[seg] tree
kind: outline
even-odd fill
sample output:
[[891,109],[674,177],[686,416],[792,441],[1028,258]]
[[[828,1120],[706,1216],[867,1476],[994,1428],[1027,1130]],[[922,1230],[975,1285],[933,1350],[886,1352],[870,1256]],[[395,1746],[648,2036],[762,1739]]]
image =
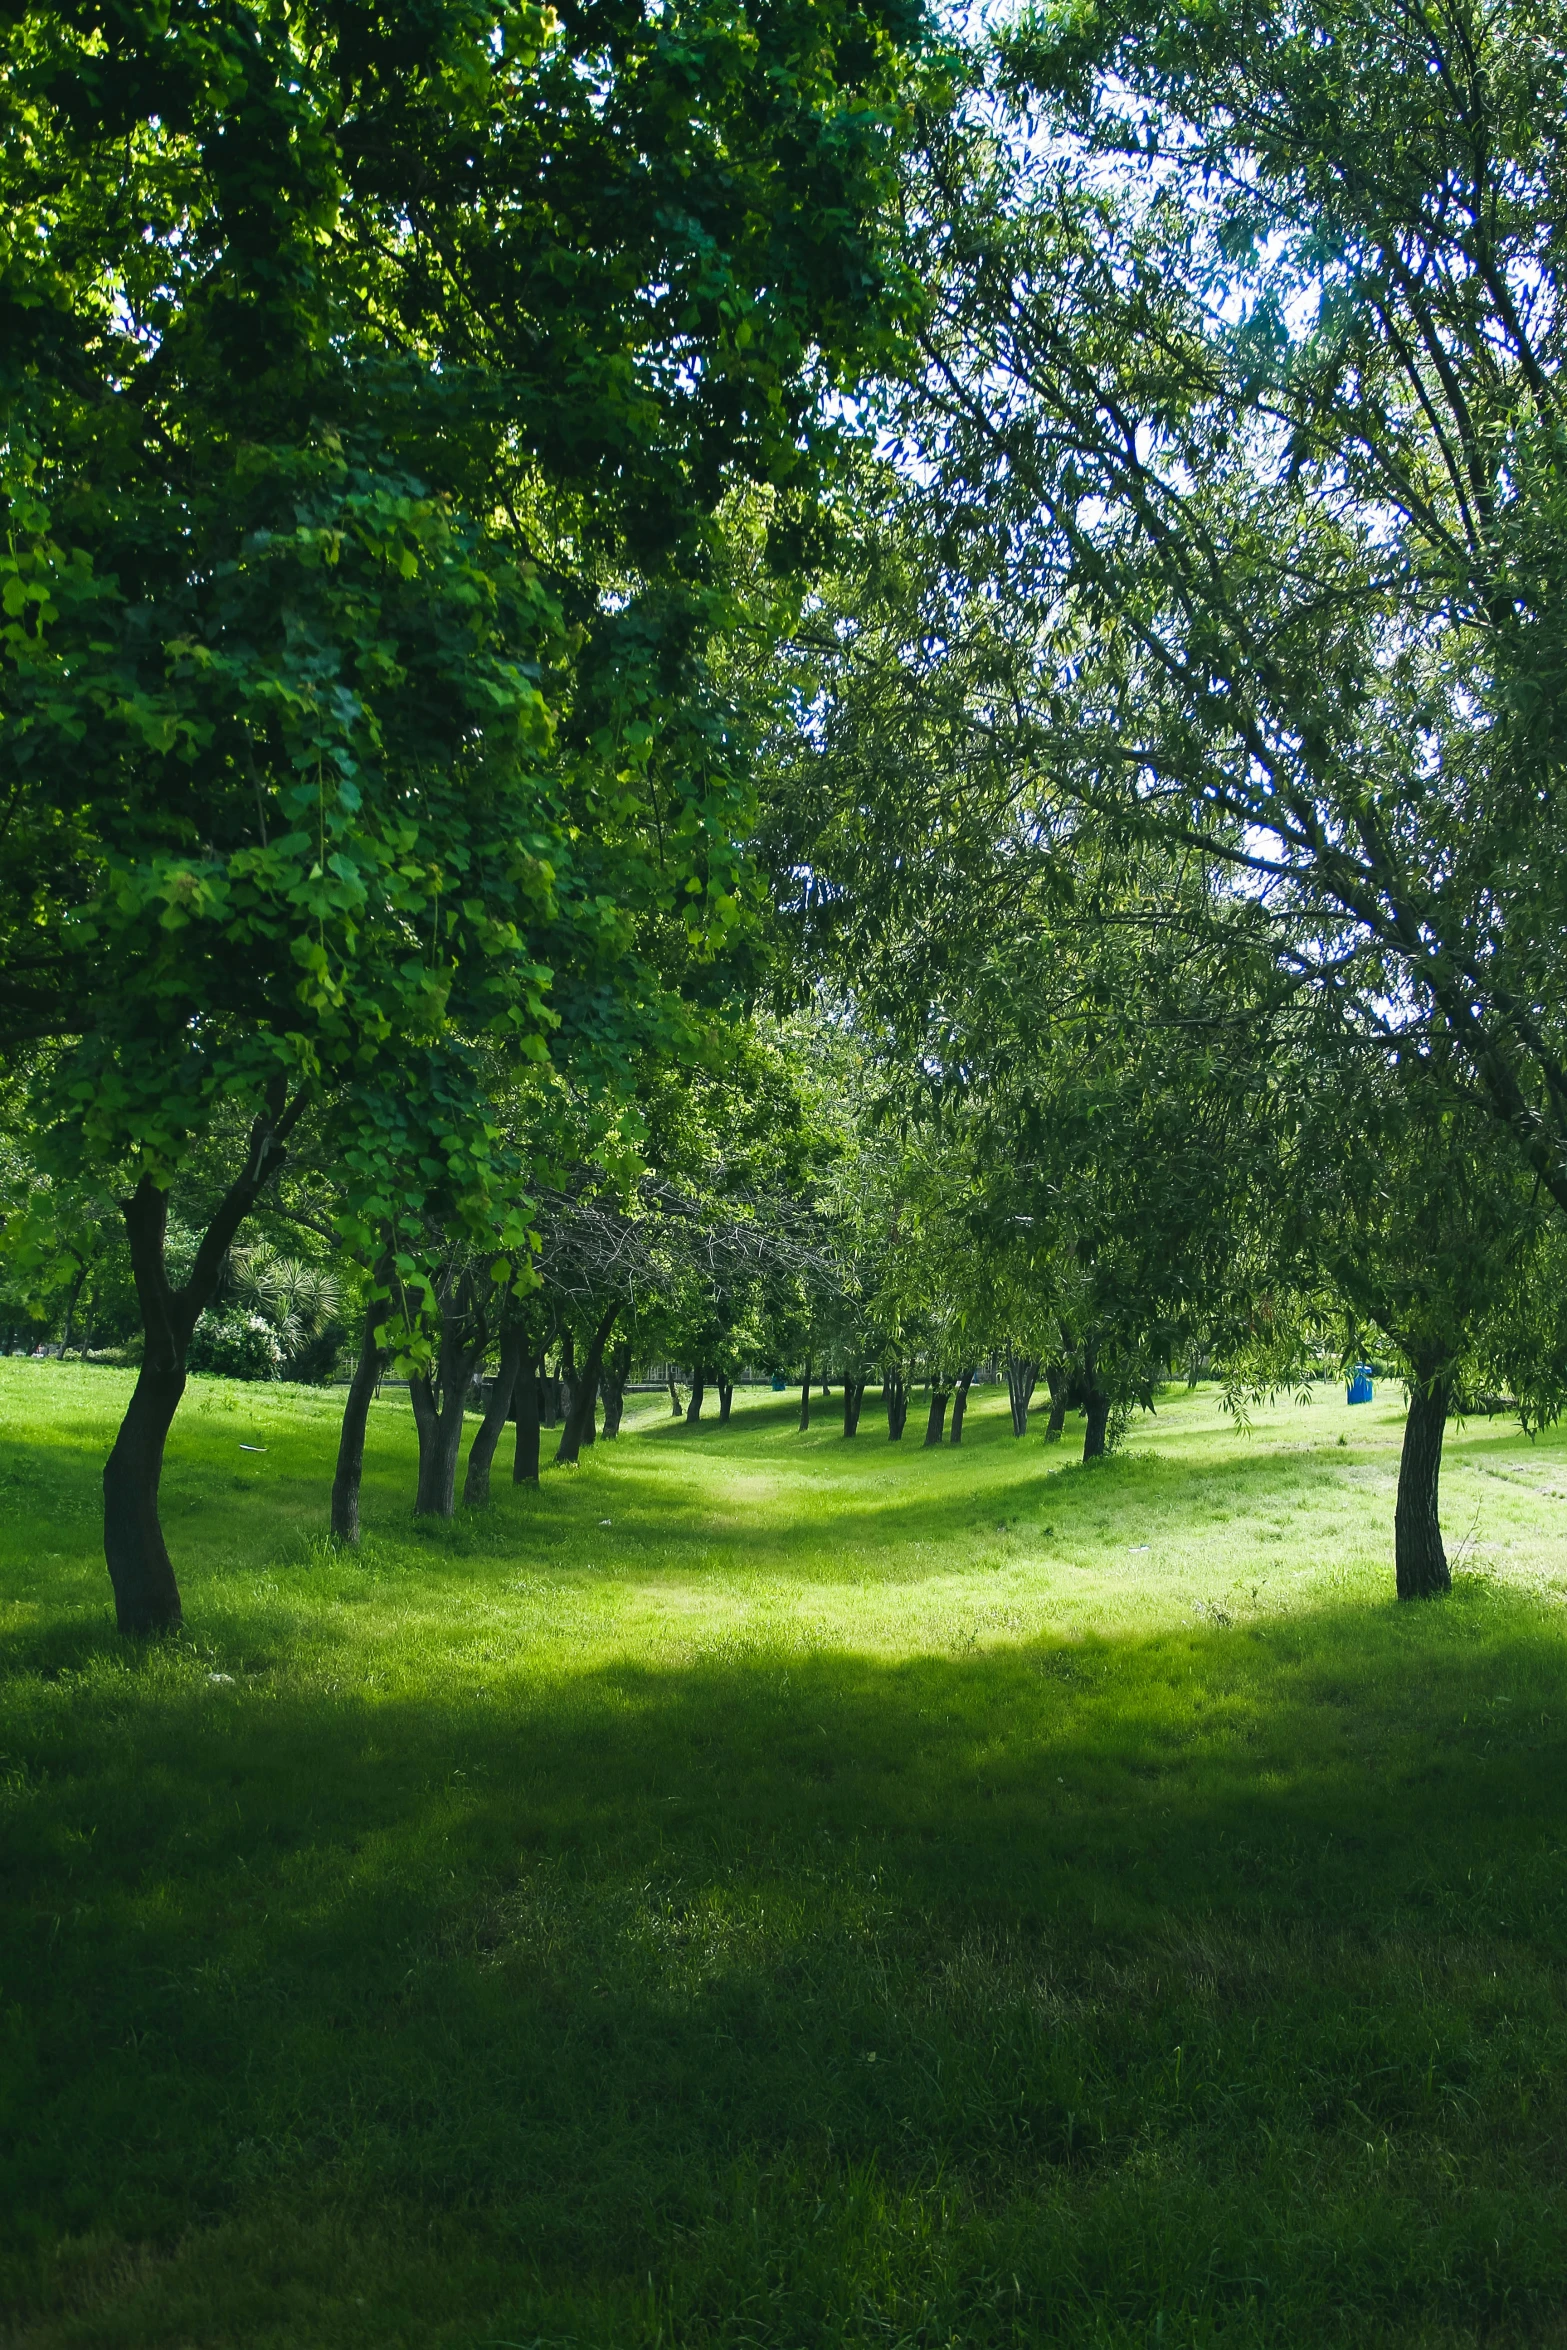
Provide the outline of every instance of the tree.
[[[23,8],[1,33],[5,282],[0,809],[8,848],[0,913],[0,1044],[35,1056],[49,1157],[121,1197],[147,1334],[141,1381],[106,1475],[106,1544],[124,1629],[178,1623],[179,1595],[157,1517],[158,1476],[192,1333],[235,1234],[274,1180],[305,1109],[332,1093],[352,1111],[353,1235],[373,1259],[391,1175],[412,1162],[398,1076],[421,1055],[430,1083],[417,1111],[443,1185],[487,1214],[487,1101],[474,1043],[514,1058],[568,1051],[639,989],[620,980],[635,916],[657,907],[691,930],[729,924],[745,785],[721,722],[690,688],[702,641],[726,609],[709,542],[731,481],[786,482],[804,500],[825,447],[822,396],[894,331],[905,293],[880,257],[880,220],[915,19],[889,7],[786,5],[764,19],[463,10],[442,0],[416,18],[325,6],[285,17],[242,6],[215,38],[207,11],[180,0],[172,10]],[[243,1109],[249,1136],[185,1280],[169,1278],[167,1186],[224,1107]],[[681,755],[659,756],[669,717],[681,719]]]
[[993,94],[1007,121],[935,141],[917,215],[938,293],[903,412],[920,497],[945,526],[948,566],[994,587],[1019,650],[1006,729],[1018,768],[1046,777],[1056,802],[1193,847],[1288,921],[1280,949],[1303,973],[1400,1037],[1446,1036],[1456,1069],[1503,1124],[1546,1190],[1567,1208],[1559,769],[1565,636],[1562,221],[1567,198],[1557,46],[1527,9],[1351,7],[1176,10],[1112,3],[1086,11],[1026,10],[997,40]]
[[893,1117],[916,1142],[899,1177],[901,1267],[880,1277],[917,1345],[960,1331],[959,1353],[1003,1355],[1018,1436],[1041,1368],[1085,1411],[1085,1458],[1101,1454],[1165,1374],[1172,1354],[1200,1317],[1222,1314],[1246,1254],[1237,1244],[1273,1148],[1264,1113],[1268,1057],[1300,984],[1287,959],[1296,934],[1269,906],[1236,894],[1219,863],[1080,811],[1030,757],[1020,715],[1039,645],[1028,603],[950,561],[938,505],[870,471],[858,533],[844,532],[812,626],[796,639],[797,704],[810,720],[775,742],[768,818],[788,891],[779,913],[852,996]]
[[1271,1380],[1302,1365],[1301,1343],[1327,1337],[1342,1362],[1354,1362],[1371,1342],[1390,1346],[1404,1371],[1409,1399],[1395,1514],[1395,1585],[1401,1600],[1440,1596],[1452,1582],[1440,1529],[1439,1482],[1445,1423],[1486,1395],[1502,1394],[1530,1427],[1555,1419],[1567,1397],[1567,1245],[1548,1201],[1479,1103],[1456,1101],[1451,1070],[1414,1048],[1389,1054],[1377,1039],[1305,1034],[1276,1074],[1274,1115],[1281,1137],[1267,1324],[1258,1328],[1250,1360],[1271,1367]]

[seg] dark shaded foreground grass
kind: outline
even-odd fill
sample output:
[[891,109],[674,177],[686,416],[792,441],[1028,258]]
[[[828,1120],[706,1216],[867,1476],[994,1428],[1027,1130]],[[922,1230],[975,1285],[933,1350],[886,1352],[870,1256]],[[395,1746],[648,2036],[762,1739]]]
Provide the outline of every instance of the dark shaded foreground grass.
[[1085,1472],[1008,1437],[992,1407],[959,1457],[793,1436],[776,1410],[688,1439],[649,1414],[617,1449],[445,1533],[408,1530],[406,1419],[383,1411],[372,1458],[370,1542],[356,1561],[309,1544],[332,1428],[315,1398],[206,1392],[171,1471],[193,1629],[183,1641],[135,1651],[109,1631],[90,1504],[111,1397],[74,1375],[11,1372],[2,1472],[9,1480],[0,2017],[5,2298],[14,2345],[817,2345],[1567,2343],[1564,1722],[1557,1451],[1474,1431],[1474,1462],[1499,1493],[1450,1604],[1399,1611],[1384,1590],[1394,1420],[1273,1421],[1248,1442],[1184,1403],[1143,1437],[1161,1451]]

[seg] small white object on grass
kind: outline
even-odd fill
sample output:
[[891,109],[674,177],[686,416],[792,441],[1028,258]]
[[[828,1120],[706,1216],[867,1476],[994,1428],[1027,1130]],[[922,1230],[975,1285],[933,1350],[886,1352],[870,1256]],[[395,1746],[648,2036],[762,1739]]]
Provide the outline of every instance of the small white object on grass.
[[600,1526],[605,1527],[610,1526],[612,1522],[608,1517],[598,1522]]
[[254,1453],[264,1453],[267,1447],[240,1442],[239,1449]]
[[234,1677],[231,1673],[213,1671],[209,1673],[207,1677],[210,1684],[221,1684],[232,1685]]

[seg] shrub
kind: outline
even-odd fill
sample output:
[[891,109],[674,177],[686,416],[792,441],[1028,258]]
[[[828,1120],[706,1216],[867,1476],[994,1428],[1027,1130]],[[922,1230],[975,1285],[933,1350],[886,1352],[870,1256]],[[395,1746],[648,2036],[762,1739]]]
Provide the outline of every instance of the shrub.
[[284,1356],[278,1334],[263,1316],[231,1309],[217,1314],[205,1313],[195,1328],[187,1358],[189,1369],[241,1379],[275,1379],[281,1372]]

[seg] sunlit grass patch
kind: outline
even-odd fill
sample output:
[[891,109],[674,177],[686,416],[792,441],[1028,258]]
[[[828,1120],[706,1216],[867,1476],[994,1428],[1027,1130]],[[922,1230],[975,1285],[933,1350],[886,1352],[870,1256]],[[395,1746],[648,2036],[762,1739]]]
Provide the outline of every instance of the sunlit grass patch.
[[1562,1720],[1567,1450],[1480,1422],[1450,1441],[1447,1522],[1465,1557],[1450,1603],[1400,1610],[1390,1594],[1398,1403],[1285,1405],[1239,1436],[1205,1393],[1171,1396],[1118,1460],[1085,1469],[983,1397],[958,1452],[889,1447],[874,1410],[847,1446],[827,1406],[801,1439],[793,1399],[744,1400],[730,1429],[676,1430],[660,1397],[638,1405],[622,1441],[450,1528],[414,1528],[407,1406],[388,1397],[373,1414],[360,1553],[322,1538],[336,1423],[330,1398],[194,1383],[170,1450],[168,1516],[190,1620],[182,1640],[136,1649],[111,1631],[94,1493],[123,1383],[113,1373],[0,1363],[7,1679],[0,1732],[7,2298],[26,2344],[835,2344],[1546,2342],[1564,2307]]

